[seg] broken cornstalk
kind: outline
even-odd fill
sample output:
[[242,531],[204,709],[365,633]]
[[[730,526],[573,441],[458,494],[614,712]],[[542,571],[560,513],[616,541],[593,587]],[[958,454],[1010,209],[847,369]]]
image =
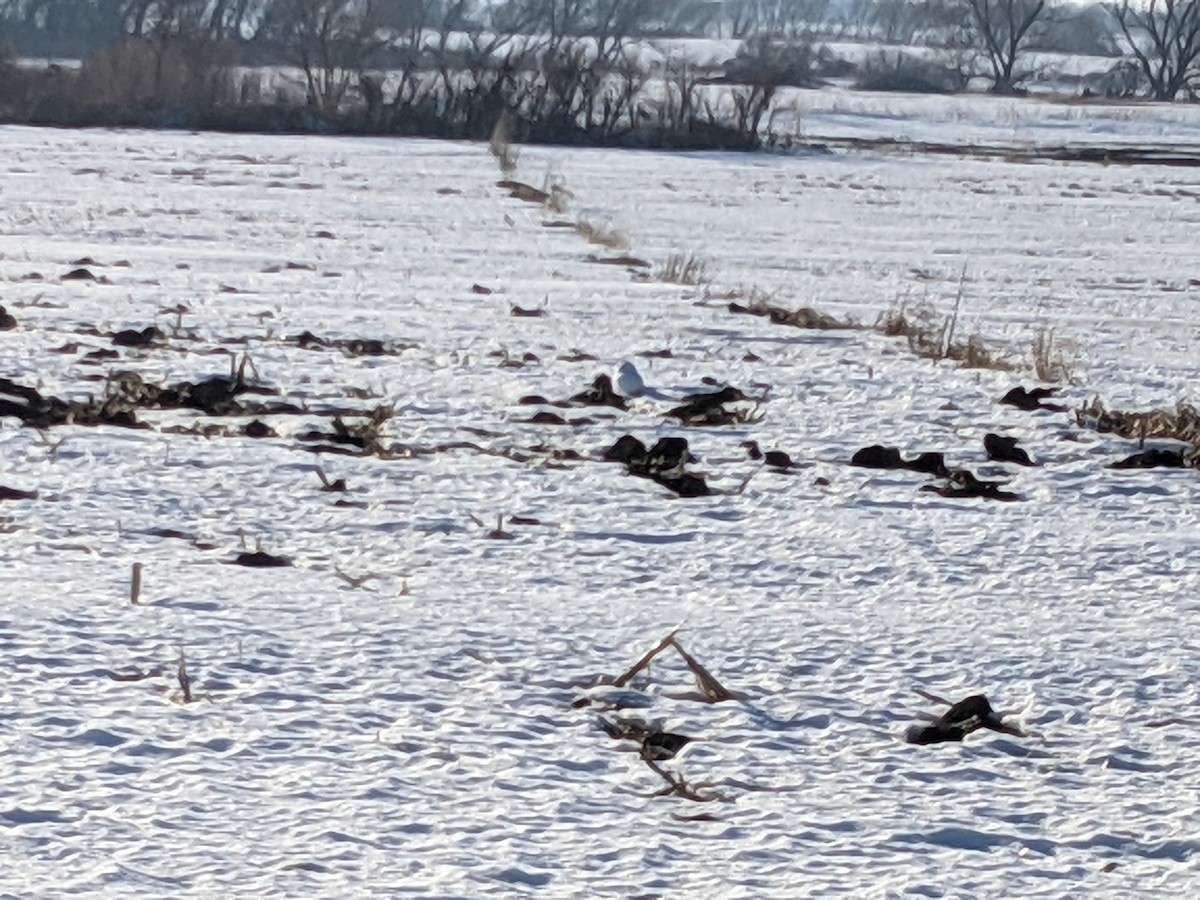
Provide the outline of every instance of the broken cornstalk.
[[635,676],[647,667],[654,658],[668,647],[674,647],[695,677],[698,686],[708,702],[714,703],[735,699],[735,695],[726,688],[697,660],[686,651],[676,638],[677,628],[669,634],[652,650],[646,654],[626,672],[616,679],[614,686],[623,687]]

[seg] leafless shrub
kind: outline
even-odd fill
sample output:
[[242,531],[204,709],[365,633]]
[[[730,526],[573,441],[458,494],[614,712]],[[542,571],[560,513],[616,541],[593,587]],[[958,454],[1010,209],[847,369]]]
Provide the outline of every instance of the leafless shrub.
[[[618,687],[624,686],[639,673],[645,670],[658,655],[669,648],[674,648],[693,674],[704,701],[715,703],[738,698],[730,691],[697,660],[686,651],[677,640],[677,629],[670,633],[613,682]],[[655,792],[654,796],[675,796],[695,802],[708,802],[724,798],[717,794],[701,791],[709,785],[690,784],[682,774],[669,771],[655,761],[655,754],[644,744],[640,757],[646,765],[665,781],[665,786]]]
[[233,103],[238,96],[230,71],[228,50],[208,40],[162,39],[130,39],[112,49],[93,56],[84,65],[77,80],[74,99],[86,104],[126,108],[144,106],[181,107],[188,110],[207,109],[221,103]]
[[693,286],[705,283],[708,279],[706,261],[694,254],[672,253],[659,270],[655,278],[661,282]]
[[896,51],[889,54],[887,50],[871,53],[864,62],[855,82],[856,87],[863,90],[920,93],[953,93],[965,90],[970,80],[970,70],[961,65],[947,65],[906,52]]

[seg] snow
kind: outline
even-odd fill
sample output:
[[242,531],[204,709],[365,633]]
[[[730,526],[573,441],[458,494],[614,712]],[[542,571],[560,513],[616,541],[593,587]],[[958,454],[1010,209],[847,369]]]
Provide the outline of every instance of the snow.
[[[247,351],[262,382],[311,407],[396,405],[385,435],[414,454],[388,460],[309,454],[296,439],[317,417],[273,416],[279,439],[168,434],[161,426],[197,422],[189,413],[144,413],[152,430],[61,427],[44,434],[0,422],[0,484],[41,492],[37,500],[3,502],[0,640],[8,666],[1,688],[3,893],[25,896],[346,896],[683,895],[1190,896],[1198,886],[1196,724],[1149,725],[1194,714],[1199,636],[1194,566],[1199,540],[1196,471],[1106,471],[1135,445],[1078,427],[1070,414],[1018,412],[996,399],[1033,376],[934,364],[871,330],[803,331],[728,312],[716,295],[734,288],[866,323],[905,298],[949,314],[962,290],[959,326],[1024,359],[1039,329],[1073,349],[1076,382],[1062,396],[1136,409],[1195,399],[1198,185],[1191,169],[857,154],[725,155],[523,147],[518,177],[539,187],[548,173],[631,236],[630,254],[661,266],[673,252],[706,259],[713,294],[586,261],[608,252],[545,222],[570,217],[507,197],[487,148],[467,143],[3,128],[1,298],[20,326],[2,334],[7,377],[63,397],[102,393],[107,368],[129,368],[162,382],[229,373],[230,357]],[[708,804],[651,795],[665,783],[574,701],[628,667],[678,625],[682,644],[742,700],[698,703],[689,671],[666,656],[633,684],[640,713],[699,740],[665,767],[719,797]],[[647,395],[583,428],[526,424],[525,393],[564,399],[625,360],[666,397],[702,388],[706,376],[767,398],[759,424],[681,430],[662,419],[669,402]],[[515,461],[499,453],[541,445],[596,455],[626,431],[647,440],[683,433],[719,495],[682,500],[608,462]],[[872,442],[946,452],[950,463],[1011,480],[1023,503],[952,500],[919,491],[924,476],[847,467],[853,451]],[[982,691],[1031,737],[971,734],[963,744],[911,747],[900,738],[929,706],[915,688],[955,698]],[[1194,110],[1075,111],[1079,132],[1111,127],[1113,141],[1158,140]],[[177,322],[189,336],[97,366],[79,358],[119,329]],[[993,127],[994,105],[947,99],[921,127],[947,140]],[[402,350],[376,358],[301,348],[284,339],[307,329],[326,339],[380,338]],[[1016,471],[984,460],[981,438],[989,430],[1019,437],[1041,467]],[[740,443],[750,438],[807,466],[787,475],[757,470]],[[259,571],[226,564],[257,543],[296,566]],[[877,97],[874,110],[843,110],[847,127],[867,131],[900,109]],[[1041,114],[1022,112],[1006,124],[1016,140],[1040,140]],[[59,281],[85,255],[110,283]],[[183,651],[196,701],[181,704],[175,671]],[[323,493],[314,465],[350,485],[346,495]],[[144,563],[142,604],[128,603],[133,563]],[[467,440],[490,452],[424,449]],[[499,514],[511,541],[485,538]],[[543,317],[513,317],[510,306],[547,309]]]
[[776,127],[782,134],[794,130],[807,139],[872,138],[992,146],[1061,147],[1125,147],[1149,144],[1158,147],[1196,149],[1200,144],[1200,110],[1193,104],[1161,104],[1145,102],[1054,102],[1042,99],[970,94],[953,95],[883,94],[839,88],[782,91],[776,103]]

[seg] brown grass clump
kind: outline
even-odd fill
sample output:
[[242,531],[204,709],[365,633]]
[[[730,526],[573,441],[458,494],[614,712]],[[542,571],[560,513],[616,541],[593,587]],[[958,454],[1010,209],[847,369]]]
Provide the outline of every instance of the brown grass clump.
[[876,323],[876,327],[879,332],[888,337],[906,337],[917,327],[910,312],[910,306],[904,302],[895,303],[880,315]]
[[1076,420],[1082,426],[1090,425],[1101,433],[1112,433],[1124,438],[1138,440],[1141,445],[1149,438],[1179,440],[1200,448],[1200,411],[1193,405],[1180,399],[1173,410],[1160,408],[1144,411],[1109,410],[1098,397],[1094,397],[1090,402],[1075,410]]
[[968,337],[966,343],[947,343],[944,356],[967,368],[981,368],[1002,371],[1015,371],[1020,367],[1014,362],[988,346],[981,335],[974,333]]
[[911,351],[918,356],[936,361],[950,360],[968,368],[983,368],[1001,371],[1015,371],[1021,367],[1006,356],[989,346],[981,335],[973,332],[965,342],[955,340],[959,303],[951,316],[940,319],[932,307],[926,304],[911,304],[902,301],[884,312],[876,322],[876,329],[886,336],[905,338]]
[[940,323],[932,306],[924,303],[914,304],[903,301],[892,306],[882,314],[876,324],[877,330],[889,337],[903,337],[916,355],[933,359],[945,359],[945,332],[948,322]]

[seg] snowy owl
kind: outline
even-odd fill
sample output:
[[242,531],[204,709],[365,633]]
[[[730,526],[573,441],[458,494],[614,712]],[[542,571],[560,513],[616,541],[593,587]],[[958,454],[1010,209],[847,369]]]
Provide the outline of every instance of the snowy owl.
[[625,360],[618,367],[616,372],[615,385],[617,393],[625,397],[637,397],[642,395],[647,391],[642,377],[632,362]]

